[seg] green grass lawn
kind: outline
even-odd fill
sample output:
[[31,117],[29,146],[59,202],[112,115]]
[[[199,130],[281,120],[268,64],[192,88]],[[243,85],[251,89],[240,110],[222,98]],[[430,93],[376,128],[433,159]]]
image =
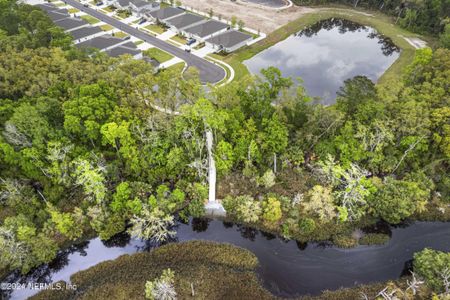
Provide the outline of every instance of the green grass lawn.
[[61,7],[66,6],[66,4],[61,2],[57,2],[59,3],[55,3],[53,4],[57,7]]
[[130,15],[131,17],[131,13],[127,10],[117,10],[116,13],[116,15],[120,18],[124,19],[129,17]]
[[172,71],[177,74],[180,74],[181,76],[181,73],[185,66],[185,64],[184,62],[180,62],[180,63],[175,64],[171,66],[164,70],[167,71]]
[[419,37],[425,40],[429,41],[430,39],[407,31],[393,24],[393,18],[380,13],[370,12],[375,16],[371,17],[350,9],[332,8],[322,8],[321,10],[307,14],[270,33],[267,37],[259,42],[248,47],[245,47],[233,53],[224,55],[213,54],[213,57],[224,61],[231,65],[235,71],[235,79],[239,80],[250,73],[242,63],[244,61],[295,33],[321,20],[335,17],[342,18],[375,28],[380,33],[392,39],[394,43],[402,49],[400,56],[396,61],[383,75],[378,82],[381,84],[400,78],[400,74],[402,69],[411,62],[414,56],[415,49],[399,35],[410,37]]
[[77,9],[75,8],[72,8],[68,9],[68,12],[71,13],[71,14],[81,12]]
[[111,6],[104,7],[103,10],[107,12],[112,12],[116,10],[116,8],[114,6],[110,5]]
[[152,25],[145,26],[144,28],[149,30],[155,33],[160,34],[164,33],[167,30],[161,26],[154,24],[150,24]]
[[186,44],[187,41],[186,38],[182,37],[178,35],[177,35],[173,37],[172,36],[171,40],[179,43],[183,45]]
[[99,27],[104,31],[109,31],[113,29],[114,27],[108,24],[106,24]]
[[144,41],[140,40],[136,41],[133,43],[137,46],[144,43]]
[[119,38],[123,38],[129,35],[124,32],[120,31],[121,32],[116,32],[112,35],[115,35],[113,36]]
[[81,18],[91,24],[95,24],[100,22],[101,21],[96,18],[89,15],[83,15],[85,16],[81,16]]
[[144,51],[143,54],[156,60],[160,63],[166,62],[167,61],[173,58],[174,57],[170,54],[157,48],[151,48],[149,49]]

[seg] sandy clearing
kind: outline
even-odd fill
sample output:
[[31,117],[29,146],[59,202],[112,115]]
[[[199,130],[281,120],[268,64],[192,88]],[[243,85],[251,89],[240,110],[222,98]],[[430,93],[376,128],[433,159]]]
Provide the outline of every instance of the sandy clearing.
[[182,4],[188,8],[193,8],[200,11],[207,12],[212,8],[214,12],[215,16],[221,16],[225,19],[230,20],[232,16],[236,16],[239,19],[244,21],[246,27],[261,31],[265,33],[269,33],[309,12],[316,11],[314,8],[293,6],[283,10],[274,10],[273,8],[259,7],[253,5],[249,5],[240,1],[233,2],[229,0],[181,0]]

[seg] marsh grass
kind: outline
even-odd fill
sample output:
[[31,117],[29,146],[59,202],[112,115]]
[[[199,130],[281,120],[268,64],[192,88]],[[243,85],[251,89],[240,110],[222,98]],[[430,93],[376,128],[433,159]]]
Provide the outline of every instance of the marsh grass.
[[[169,268],[175,272],[175,288],[180,299],[273,299],[272,295],[261,286],[255,272],[258,262],[257,257],[247,250],[230,245],[203,241],[192,241],[188,242],[166,245],[149,252],[144,252],[132,255],[124,255],[113,261],[107,261],[99,264],[87,270],[76,273],[71,278],[72,283],[77,285],[77,299],[144,299],[145,282],[160,276],[163,270]],[[44,291],[31,299],[69,299],[75,297],[75,292],[71,293],[56,291]],[[191,284],[194,289],[195,296],[193,298]]]

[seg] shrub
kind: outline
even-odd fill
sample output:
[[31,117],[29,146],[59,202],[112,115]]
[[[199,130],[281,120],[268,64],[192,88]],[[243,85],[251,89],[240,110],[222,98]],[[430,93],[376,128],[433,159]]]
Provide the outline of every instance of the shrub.
[[280,220],[282,216],[281,203],[276,198],[270,197],[265,201],[263,203],[263,220],[269,223],[274,223]]
[[305,212],[310,215],[317,216],[321,221],[334,219],[337,215],[336,208],[333,202],[333,198],[331,188],[327,187],[324,187],[320,185],[315,185],[307,194],[307,201],[302,202],[302,206]]
[[165,269],[160,277],[152,281],[147,281],[145,287],[145,294],[147,299],[152,300],[173,300],[177,299],[177,294],[174,287],[174,279],[175,275],[173,271],[169,268],[170,269]]
[[269,188],[273,187],[275,185],[275,181],[276,177],[272,170],[270,169],[269,169],[257,180],[258,185],[260,185],[268,189]]
[[303,233],[308,234],[312,233],[315,230],[316,226],[315,222],[313,219],[309,218],[303,218],[305,219],[301,219],[298,224],[299,228]]
[[[428,286],[430,286],[435,292],[440,293],[445,291],[449,292],[450,286],[448,281],[450,277],[450,252],[445,252],[437,251],[427,248],[414,254],[414,261],[413,265],[416,273],[424,278]],[[446,276],[447,281],[444,280]]]
[[343,248],[349,248],[356,247],[357,245],[357,241],[353,238],[351,236],[345,235],[336,235],[333,239],[334,244],[338,247]]
[[261,206],[259,201],[255,201],[252,196],[238,196],[235,201],[237,202],[236,211],[236,216],[241,220],[244,222],[249,223],[254,223],[258,221],[261,214]]
[[429,192],[421,189],[418,183],[408,181],[398,180],[388,177],[385,181],[384,185],[375,196],[373,200],[373,205],[377,213],[385,220],[390,223],[396,224],[413,214],[416,211],[422,211],[429,197]]
[[232,196],[227,196],[223,199],[222,204],[227,213],[228,214],[235,215],[236,213],[237,204],[238,204],[235,197],[234,199]]
[[388,242],[390,238],[389,235],[385,234],[377,233],[370,233],[365,235],[359,240],[359,244],[364,245],[380,245],[384,244]]

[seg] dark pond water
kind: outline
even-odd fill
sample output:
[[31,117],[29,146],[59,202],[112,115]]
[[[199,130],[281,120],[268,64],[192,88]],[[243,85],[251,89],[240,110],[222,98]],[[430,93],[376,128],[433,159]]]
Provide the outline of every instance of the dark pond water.
[[[176,241],[185,241],[199,239],[230,243],[250,250],[258,257],[261,266],[258,270],[259,276],[266,287],[276,295],[290,297],[306,294],[317,294],[326,289],[336,289],[342,286],[347,287],[359,284],[398,278],[407,271],[414,253],[428,247],[443,251],[450,251],[450,223],[419,222],[408,226],[393,228],[386,226],[376,229],[377,232],[384,231],[391,235],[390,243],[382,246],[362,246],[352,249],[340,249],[325,243],[300,244],[294,241],[287,241],[267,233],[246,227],[214,220],[194,219],[188,224],[178,224]],[[53,263],[39,267],[27,276],[12,274],[2,282],[29,283],[49,283],[61,280],[69,281],[70,275],[78,271],[86,269],[103,261],[114,259],[121,255],[150,250],[155,246],[148,242],[130,239],[128,235],[122,234],[107,242],[103,242],[96,238],[61,252]],[[23,299],[38,292],[38,290],[20,289],[8,294],[4,290],[1,298]]]
[[374,29],[349,21],[341,19],[329,19],[320,22],[293,35],[256,55],[244,63],[253,74],[258,74],[262,68],[273,66],[279,68],[284,76],[295,79],[299,77],[303,79],[305,88],[309,95],[321,98],[323,104],[332,104],[336,98],[336,93],[343,84],[344,80],[351,78],[357,75],[363,75],[376,82],[381,75],[387,70],[398,57],[400,52],[399,48],[393,44],[391,40],[378,34]]

